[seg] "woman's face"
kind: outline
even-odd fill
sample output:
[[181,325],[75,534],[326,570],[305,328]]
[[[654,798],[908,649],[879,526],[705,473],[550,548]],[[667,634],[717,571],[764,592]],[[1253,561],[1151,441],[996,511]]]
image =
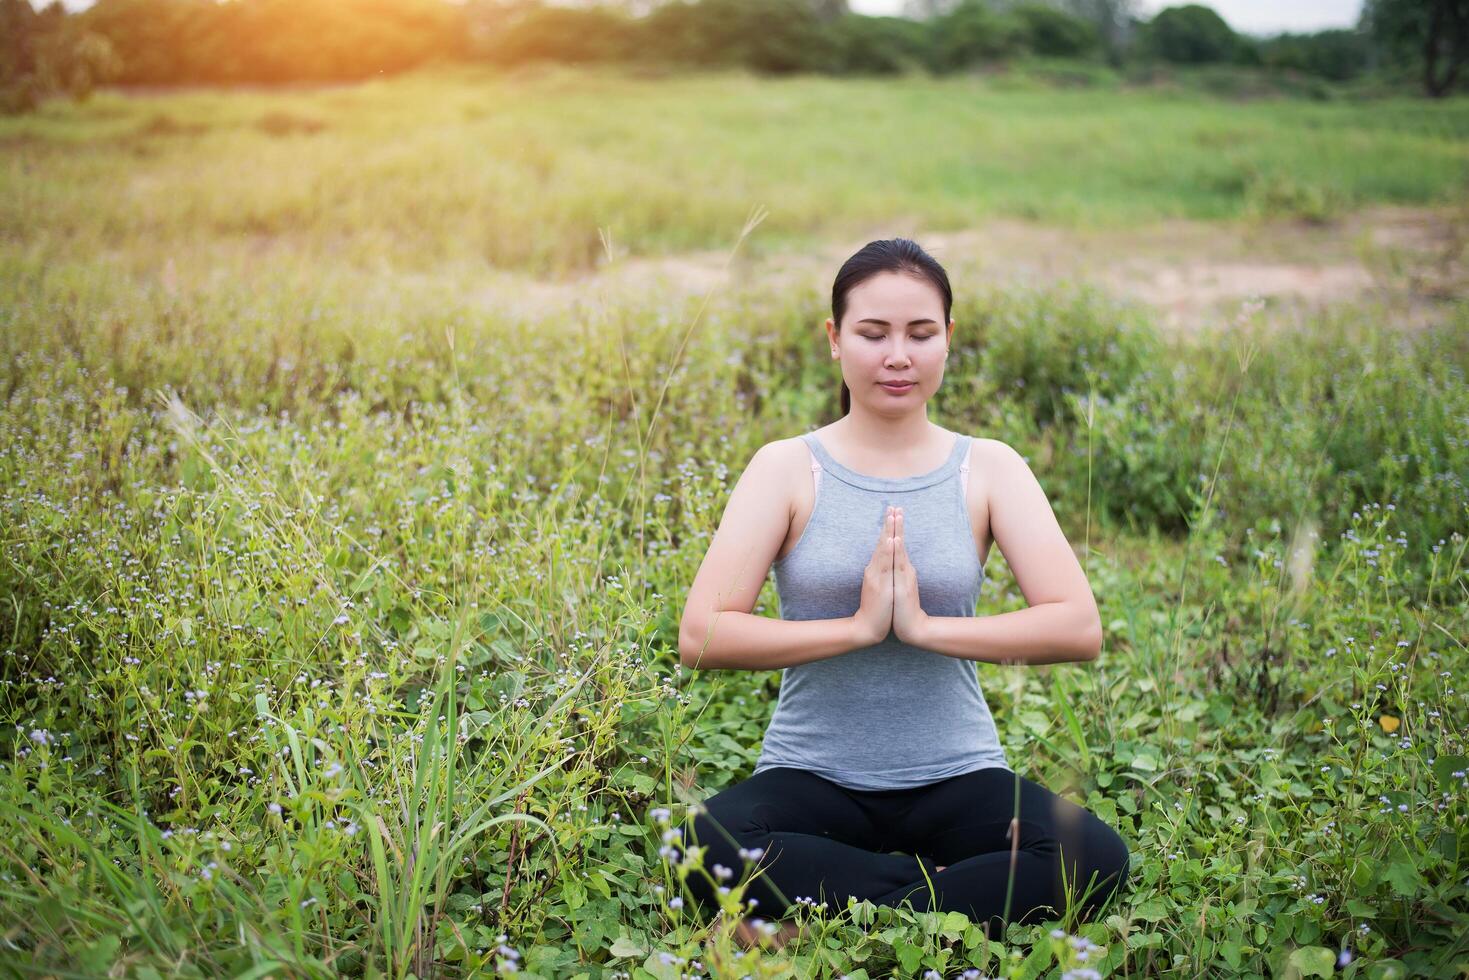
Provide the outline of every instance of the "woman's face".
[[[953,321],[944,324],[943,301],[936,287],[927,280],[896,272],[882,272],[863,281],[848,291],[847,304],[839,334],[830,318],[826,321],[831,346],[838,349],[843,377],[854,401],[884,414],[901,414],[925,403],[941,384]],[[895,390],[883,384],[890,381],[913,381],[907,390]]]

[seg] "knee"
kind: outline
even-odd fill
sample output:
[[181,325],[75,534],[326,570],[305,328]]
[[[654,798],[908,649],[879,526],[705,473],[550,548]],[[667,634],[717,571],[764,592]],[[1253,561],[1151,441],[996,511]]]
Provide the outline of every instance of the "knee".
[[[725,869],[738,867],[738,844],[729,844],[722,827],[705,811],[694,815],[682,825],[667,832],[662,853],[675,869],[675,880],[682,879],[691,898],[705,910],[712,911],[718,904],[714,883],[709,880]],[[698,855],[697,860],[691,860],[691,850]],[[688,867],[681,868],[687,861]]]
[[1109,903],[1111,899],[1125,889],[1131,867],[1131,855],[1124,839],[1113,828],[1103,826],[1093,837],[1092,860],[1088,862],[1087,880],[1079,882],[1079,894],[1086,893],[1083,904],[1086,913],[1094,912]]

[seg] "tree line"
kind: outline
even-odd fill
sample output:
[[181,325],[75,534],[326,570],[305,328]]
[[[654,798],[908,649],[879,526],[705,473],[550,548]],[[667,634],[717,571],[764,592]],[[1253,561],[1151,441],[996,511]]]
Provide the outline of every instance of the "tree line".
[[1235,32],[1212,8],[1198,3],[1170,7],[1145,20],[1135,14],[1134,0],[908,0],[904,16],[864,16],[850,12],[844,0],[629,0],[566,6],[530,0],[104,0],[78,13],[67,12],[58,0],[37,11],[28,0],[0,0],[0,102],[11,111],[25,110],[53,92],[83,97],[97,84],[158,85],[351,81],[397,73],[435,62],[478,62],[512,65],[535,61],[632,64],[666,69],[741,67],[764,73],[814,72],[847,75],[967,71],[1019,58],[1067,59],[1116,65],[1242,65],[1342,82],[1369,75],[1408,80],[1432,97],[1464,89],[1462,66],[1469,57],[1469,0],[1368,0],[1356,28],[1259,38]]

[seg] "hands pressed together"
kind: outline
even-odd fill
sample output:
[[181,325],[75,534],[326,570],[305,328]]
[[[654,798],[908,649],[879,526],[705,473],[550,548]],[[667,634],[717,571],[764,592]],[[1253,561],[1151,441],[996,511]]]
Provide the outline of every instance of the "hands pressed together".
[[927,617],[921,608],[916,573],[905,550],[902,509],[890,506],[885,514],[882,531],[871,559],[864,572],[860,607],[855,617],[870,644],[884,640],[891,630],[901,642],[917,644]]

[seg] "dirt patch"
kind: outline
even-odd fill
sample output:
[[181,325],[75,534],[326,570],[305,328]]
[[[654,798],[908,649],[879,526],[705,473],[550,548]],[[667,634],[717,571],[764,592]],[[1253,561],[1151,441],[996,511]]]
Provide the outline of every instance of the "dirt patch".
[[300,134],[312,135],[327,129],[326,123],[318,119],[296,115],[288,112],[274,111],[261,116],[255,123],[256,128],[273,137],[284,137]]
[[179,122],[166,113],[157,113],[134,131],[134,136],[143,137],[192,136],[204,133],[210,128],[208,124],[196,122]]
[[1342,303],[1381,303],[1402,317],[1393,322],[1416,327],[1446,314],[1442,300],[1453,299],[1469,281],[1464,235],[1469,216],[1452,209],[1375,208],[1354,213],[1327,225],[1290,221],[1216,223],[1175,220],[1118,231],[1070,231],[1005,220],[956,234],[927,236],[936,257],[984,280],[1040,287],[1064,278],[1089,282],[1123,298],[1153,306],[1165,327],[1183,332],[1228,322],[1248,299],[1263,299],[1272,318],[1284,318]]
[[[1124,299],[1153,306],[1165,328],[1186,332],[1230,322],[1247,299],[1264,299],[1267,319],[1290,320],[1304,312],[1344,303],[1380,303],[1393,326],[1416,327],[1441,320],[1469,286],[1469,208],[1377,208],[1358,211],[1326,225],[1292,221],[1248,222],[1168,221],[1121,230],[1077,230],[1000,218],[964,231],[909,233],[945,265],[952,281],[1043,289],[1060,281],[1086,281]],[[593,274],[552,283],[504,273],[479,291],[479,301],[531,315],[582,303],[643,298],[653,292],[678,297],[726,290],[808,288],[824,296],[840,263],[870,239],[897,234],[898,221],[860,238],[751,259],[746,251],[703,251],[667,257],[617,258]]]

